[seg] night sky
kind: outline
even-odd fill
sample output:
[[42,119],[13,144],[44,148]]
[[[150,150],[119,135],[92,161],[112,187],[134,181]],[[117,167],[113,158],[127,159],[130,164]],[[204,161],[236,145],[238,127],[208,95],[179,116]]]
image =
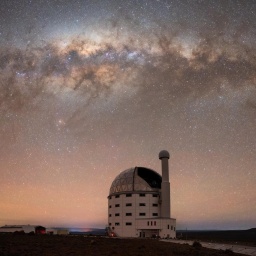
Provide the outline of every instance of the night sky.
[[159,151],[165,149],[170,152],[171,210],[172,217],[177,218],[177,229],[244,229],[256,227],[256,1],[220,1],[115,0],[94,1],[80,0],[0,0],[0,226],[7,224],[38,224],[48,226],[87,227],[104,227],[107,223],[107,197],[112,181],[121,171],[134,166],[143,166],[151,168],[161,173],[161,163],[158,158]]

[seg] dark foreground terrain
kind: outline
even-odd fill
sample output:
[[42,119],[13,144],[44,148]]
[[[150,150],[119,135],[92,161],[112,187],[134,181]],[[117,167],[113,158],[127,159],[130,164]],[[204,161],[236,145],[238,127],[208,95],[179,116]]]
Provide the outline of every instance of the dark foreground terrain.
[[185,255],[196,256],[205,255],[226,255],[233,254],[232,251],[220,251],[203,248],[196,248],[188,245],[184,245],[169,243],[167,243],[152,239],[122,239],[114,238],[96,237],[74,236],[41,235],[22,235],[7,234],[3,235],[0,235],[0,256],[7,255],[11,256],[26,255],[79,255],[88,256],[92,255],[97,256],[113,256],[117,255],[128,256],[152,256]]
[[240,230],[218,231],[177,231],[177,237],[187,240],[195,240],[212,242],[221,243],[242,244],[240,245],[256,246],[256,228],[251,228],[253,229],[245,230]]

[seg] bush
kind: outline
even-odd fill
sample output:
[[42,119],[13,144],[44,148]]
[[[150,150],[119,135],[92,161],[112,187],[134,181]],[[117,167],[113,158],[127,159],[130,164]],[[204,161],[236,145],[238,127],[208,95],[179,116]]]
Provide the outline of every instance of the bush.
[[195,248],[201,248],[202,246],[200,242],[196,241],[194,241],[192,246]]

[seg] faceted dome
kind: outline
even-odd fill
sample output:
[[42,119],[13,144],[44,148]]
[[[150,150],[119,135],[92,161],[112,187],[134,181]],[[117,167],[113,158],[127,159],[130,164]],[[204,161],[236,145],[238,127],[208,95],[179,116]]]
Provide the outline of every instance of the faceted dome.
[[161,187],[162,178],[161,177],[158,173],[150,169],[143,167],[134,167],[121,172],[114,180],[110,188],[109,195],[116,193],[128,192],[143,191],[157,191],[162,188]]

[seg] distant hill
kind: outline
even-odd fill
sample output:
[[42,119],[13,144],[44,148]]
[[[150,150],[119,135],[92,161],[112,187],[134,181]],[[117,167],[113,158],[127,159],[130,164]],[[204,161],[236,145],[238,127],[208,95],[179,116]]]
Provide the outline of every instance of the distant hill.
[[69,232],[71,235],[86,235],[101,236],[105,235],[106,233],[105,229],[93,229],[93,228],[87,231],[82,230],[84,229],[78,230],[80,229],[74,230],[71,229]]
[[62,229],[68,230],[69,234],[74,235],[86,235],[101,236],[106,234],[105,229],[93,228],[73,228],[67,227],[69,228],[63,227],[55,227],[51,229],[62,230],[64,230]]

